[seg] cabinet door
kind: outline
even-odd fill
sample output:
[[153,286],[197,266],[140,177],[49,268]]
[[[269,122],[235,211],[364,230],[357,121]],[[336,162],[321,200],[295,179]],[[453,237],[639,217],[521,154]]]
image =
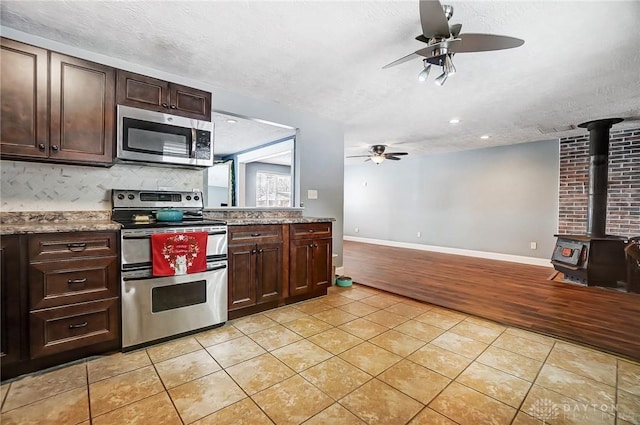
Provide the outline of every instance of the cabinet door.
[[281,243],[266,243],[257,245],[257,266],[256,270],[257,278],[257,303],[267,302],[279,299],[282,295],[283,288],[282,273],[283,252]]
[[211,121],[211,93],[172,83],[169,85],[170,93],[170,106],[171,113],[201,120],[207,121]]
[[3,157],[11,158],[16,157],[47,158],[49,151],[47,85],[47,51],[39,48],[2,38],[0,57],[0,96],[1,106],[0,137],[0,152]]
[[128,106],[168,113],[169,111],[169,83],[165,81],[142,75],[120,70],[117,71],[117,103]]
[[1,327],[0,340],[0,360],[3,368],[22,359],[22,348],[26,322],[23,318],[26,312],[23,294],[26,290],[25,286],[23,268],[24,263],[22,244],[23,239],[18,236],[3,236],[1,240],[0,259],[0,323]]
[[312,240],[293,240],[290,246],[290,259],[289,257],[290,267],[289,295],[293,296],[306,293],[312,290],[311,271],[312,263],[313,247]]
[[228,264],[229,268],[228,279],[228,309],[232,310],[256,304],[256,278],[255,274],[256,244],[232,246],[228,246]]
[[50,159],[71,162],[112,164],[113,158],[115,115],[115,69],[106,66],[51,52],[51,64]]
[[332,241],[329,237],[324,239],[317,239],[313,240],[313,266],[311,272],[312,279],[314,288],[331,285],[332,257]]

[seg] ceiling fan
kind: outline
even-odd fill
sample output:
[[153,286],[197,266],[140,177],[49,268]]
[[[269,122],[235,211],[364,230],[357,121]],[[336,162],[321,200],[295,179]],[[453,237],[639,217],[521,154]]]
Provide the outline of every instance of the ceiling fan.
[[462,24],[449,25],[449,21],[453,14],[453,7],[449,5],[443,5],[437,0],[420,0],[419,4],[420,18],[423,33],[414,38],[419,41],[427,44],[427,46],[384,66],[383,69],[391,67],[419,57],[423,57],[424,68],[418,75],[419,81],[426,81],[432,65],[442,66],[443,72],[434,82],[442,86],[448,77],[456,72],[452,59],[455,53],[479,52],[514,48],[522,45],[524,40],[512,37],[490,34],[472,33],[460,34]]
[[365,162],[370,160],[377,164],[382,163],[385,159],[390,160],[398,161],[402,158],[397,157],[407,155],[409,154],[406,152],[393,152],[385,153],[386,145],[373,145],[370,149],[371,154],[367,155],[363,155],[347,156],[347,158],[355,158],[366,157]]

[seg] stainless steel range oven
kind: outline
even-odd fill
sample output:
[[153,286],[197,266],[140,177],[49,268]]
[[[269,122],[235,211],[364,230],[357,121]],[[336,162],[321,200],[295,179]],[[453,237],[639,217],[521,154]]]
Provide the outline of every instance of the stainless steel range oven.
[[[203,208],[202,194],[198,192],[183,192],[112,190],[112,218],[122,224],[121,239],[122,346],[125,351],[160,340],[220,324],[227,320],[227,227],[225,222],[203,220],[202,214]],[[156,234],[188,234],[206,232],[206,266],[204,271],[187,274],[157,277],[153,275],[151,237]],[[164,208],[179,209],[183,214],[183,220],[178,222],[159,222],[154,219],[156,211]]]

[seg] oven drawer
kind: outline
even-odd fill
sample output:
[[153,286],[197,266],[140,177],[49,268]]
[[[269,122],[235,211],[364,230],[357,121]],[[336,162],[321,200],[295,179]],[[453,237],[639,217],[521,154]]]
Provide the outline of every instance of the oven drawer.
[[298,223],[290,225],[290,238],[293,239],[324,238],[332,236],[332,222],[321,222],[319,223]]
[[229,244],[237,243],[244,243],[242,244],[257,242],[281,242],[283,239],[282,225],[253,225],[249,226],[229,226]]
[[117,246],[118,240],[118,232],[76,232],[72,233],[37,234],[29,237],[29,258],[31,262],[86,257],[113,256],[118,255],[118,250]]
[[114,256],[98,258],[36,263],[31,264],[29,268],[29,277],[30,309],[32,310],[55,307],[72,304],[120,296],[118,281],[119,265],[118,258]]
[[109,299],[78,304],[62,307],[32,311],[29,316],[30,328],[30,351],[32,359],[76,349],[82,347],[104,342],[115,340],[119,338],[119,298]]

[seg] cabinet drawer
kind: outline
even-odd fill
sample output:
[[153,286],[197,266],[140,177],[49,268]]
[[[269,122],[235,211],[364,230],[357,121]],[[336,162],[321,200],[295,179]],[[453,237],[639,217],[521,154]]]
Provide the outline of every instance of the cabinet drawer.
[[118,256],[117,244],[118,242],[117,232],[75,232],[73,233],[64,233],[44,234],[34,235],[29,237],[29,262],[86,257],[113,256]]
[[35,311],[30,312],[30,326],[31,358],[33,359],[116,339],[119,337],[118,323],[119,311],[119,299],[113,298],[98,301]]
[[229,244],[238,243],[245,244],[255,242],[278,242],[283,240],[282,225],[257,225],[255,226],[229,226]]
[[298,223],[290,225],[290,239],[300,239],[317,238],[332,237],[332,222],[321,222],[319,223]]
[[117,256],[88,259],[82,259],[67,261],[55,261],[30,264],[29,269],[30,310],[54,307],[114,297],[118,297],[118,265]]

